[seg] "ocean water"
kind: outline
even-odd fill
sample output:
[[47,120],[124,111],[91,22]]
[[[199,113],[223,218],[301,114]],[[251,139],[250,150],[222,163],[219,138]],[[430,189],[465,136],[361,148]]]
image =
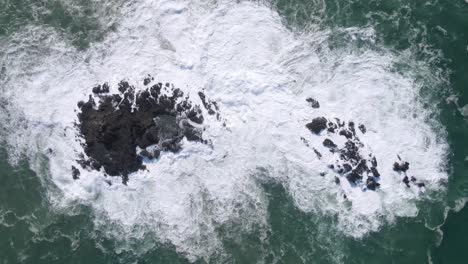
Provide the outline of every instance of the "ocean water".
[[[468,259],[467,201],[468,197],[468,3],[461,1],[282,1],[69,0],[39,1],[0,0],[0,124],[2,143],[0,158],[0,263],[466,263]],[[78,100],[86,99],[94,85],[108,81],[112,88],[123,79],[139,84],[148,73],[160,82],[171,82],[197,101],[196,94],[201,89],[218,104],[226,127],[215,118],[207,118],[204,135],[212,141],[213,147],[186,141],[180,153],[165,153],[157,160],[145,164],[149,170],[133,173],[126,187],[118,177],[107,177],[101,172],[83,170],[79,180],[72,180],[71,168],[82,151],[75,126]],[[374,193],[342,180],[338,185],[326,166],[335,159],[304,126],[318,115],[366,124],[368,132],[359,136],[364,145],[362,153],[375,155],[379,165],[381,188]],[[426,184],[425,188],[406,187],[392,167],[398,156],[410,162],[410,174]],[[301,136],[325,155],[319,160],[312,149],[304,145]],[[312,109],[305,100],[308,96],[320,101],[320,109]]]

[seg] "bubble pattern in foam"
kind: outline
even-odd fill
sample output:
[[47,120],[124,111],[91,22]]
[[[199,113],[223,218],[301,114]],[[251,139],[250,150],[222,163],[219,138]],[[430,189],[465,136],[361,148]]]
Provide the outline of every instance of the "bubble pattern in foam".
[[[123,237],[140,237],[142,232],[152,231],[159,240],[171,243],[191,260],[209,256],[223,247],[217,228],[228,223],[242,223],[247,231],[257,225],[267,229],[267,200],[258,181],[266,178],[282,184],[302,211],[314,214],[336,215],[339,222],[338,229],[350,236],[362,237],[401,216],[417,216],[416,200],[427,197],[419,188],[407,188],[392,167],[398,155],[410,162],[412,175],[425,182],[427,191],[442,191],[439,181],[448,179],[443,167],[447,148],[442,131],[437,132],[427,123],[428,113],[418,100],[418,85],[412,78],[398,74],[391,67],[399,57],[385,48],[361,50],[330,50],[326,44],[331,33],[326,31],[298,34],[289,31],[274,11],[257,3],[220,1],[215,4],[198,4],[188,1],[160,1],[140,0],[128,4],[116,32],[109,35],[103,43],[93,45],[86,51],[77,51],[51,34],[45,38],[55,50],[40,54],[29,54],[12,46],[7,49],[22,62],[11,62],[7,67],[7,79],[3,93],[10,103],[7,107],[17,125],[9,127],[8,144],[26,152],[33,162],[38,153],[48,153],[50,177],[64,194],[56,202],[59,207],[77,201],[91,205],[97,213],[96,223],[104,225],[109,221],[116,222]],[[82,172],[79,180],[72,179],[70,170],[82,149],[75,137],[76,103],[86,97],[94,85],[108,81],[113,88],[122,78],[134,83],[141,83],[148,72],[160,81],[173,83],[196,100],[196,93],[203,87],[208,97],[218,102],[226,122],[226,128],[208,115],[204,135],[212,140],[214,148],[185,140],[180,153],[165,153],[156,161],[145,164],[148,170],[132,174],[127,186],[122,185],[119,178],[106,178],[98,172]],[[313,150],[304,145],[300,138],[304,137],[323,154],[322,138],[312,136],[304,125],[317,116],[336,117],[366,125],[368,132],[360,137],[368,152],[377,156],[382,187],[377,192],[364,192],[343,181],[336,186],[333,173],[320,176],[334,157],[328,155],[319,160]],[[373,43],[374,33],[371,29],[344,29],[355,37]],[[320,109],[311,109],[304,99],[310,96],[320,101]],[[22,65],[31,61],[42,62],[25,71]],[[147,231],[136,230],[134,226],[145,226]],[[35,32],[43,29],[31,28]]]

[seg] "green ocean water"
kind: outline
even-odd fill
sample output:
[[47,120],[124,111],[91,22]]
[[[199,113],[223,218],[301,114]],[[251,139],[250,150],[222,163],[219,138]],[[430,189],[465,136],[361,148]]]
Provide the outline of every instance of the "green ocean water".
[[[324,231],[336,224],[336,219],[310,215],[298,210],[287,193],[281,186],[269,184],[263,186],[269,200],[268,217],[271,230],[266,239],[254,232],[244,233],[241,226],[231,226],[219,231],[223,238],[223,246],[228,258],[214,255],[211,259],[196,261],[200,263],[275,263],[430,263],[468,263],[468,207],[458,210],[447,210],[457,206],[468,194],[468,123],[458,109],[468,103],[468,3],[462,1],[406,1],[402,0],[320,1],[281,0],[269,3],[283,18],[286,25],[292,29],[301,30],[320,28],[337,31],[329,44],[332,48],[346,45],[349,39],[337,29],[345,27],[373,27],[377,34],[376,42],[398,52],[411,50],[415,60],[428,64],[446,78],[448,85],[427,85],[420,95],[440,111],[432,117],[441,122],[447,131],[450,150],[448,163],[449,177],[446,193],[440,194],[439,203],[421,202],[419,216],[412,218],[402,218],[392,225],[385,226],[379,231],[357,240],[343,235]],[[0,153],[0,259],[0,263],[189,263],[170,244],[155,244],[148,236],[136,241],[129,241],[124,248],[121,241],[113,239],[94,227],[92,210],[80,204],[66,212],[54,210],[48,200],[53,183],[38,178],[25,161],[15,167],[8,163],[8,151],[6,146]],[[102,41],[106,34],[118,28],[118,19],[114,19],[123,1],[113,3],[87,0],[66,1],[0,0],[0,41],[8,42],[13,35],[32,25],[45,25],[53,29],[79,49],[86,50],[92,43]],[[138,249],[145,243],[153,245],[141,255]],[[445,99],[453,94],[458,98],[457,105]],[[4,59],[4,51],[0,49],[0,59]],[[405,71],[404,66],[395,70]],[[0,86],[3,79],[0,71]],[[44,170],[48,165],[44,159]]]

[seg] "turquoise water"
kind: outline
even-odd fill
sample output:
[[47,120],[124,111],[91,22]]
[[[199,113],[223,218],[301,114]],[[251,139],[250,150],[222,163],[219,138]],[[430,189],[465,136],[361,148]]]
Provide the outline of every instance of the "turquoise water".
[[[266,236],[259,230],[245,231],[242,225],[236,224],[221,227],[218,231],[222,238],[223,254],[214,254],[207,259],[197,259],[196,263],[427,263],[468,263],[468,210],[461,201],[468,196],[468,122],[459,109],[468,103],[468,3],[461,1],[298,1],[275,1],[267,4],[279,13],[287,27],[298,32],[312,30],[331,30],[333,38],[328,44],[332,50],[345,47],[350,43],[349,35],[343,33],[341,28],[373,28],[376,32],[376,43],[352,42],[355,47],[365,49],[388,48],[397,54],[412,51],[407,61],[395,66],[395,70],[404,73],[409,69],[408,64],[421,64],[430,68],[435,77],[446,82],[437,82],[425,75],[420,76],[423,85],[420,96],[423,101],[437,109],[432,118],[440,122],[445,128],[450,151],[447,162],[449,174],[446,192],[435,194],[437,201],[421,201],[418,205],[420,211],[417,217],[403,217],[360,239],[353,238],[333,230],[338,220],[334,217],[308,214],[297,208],[287,191],[279,184],[263,183],[262,187],[268,200],[268,231]],[[189,263],[188,259],[177,251],[170,243],[155,242],[150,231],[140,239],[131,238],[123,245],[121,239],[115,239],[95,225],[93,209],[78,203],[68,210],[56,209],[48,197],[59,191],[49,179],[37,176],[25,159],[14,167],[7,160],[12,147],[5,145],[0,155],[0,263]],[[53,30],[79,50],[85,50],[119,28],[119,9],[125,2],[101,2],[88,0],[70,1],[20,1],[0,0],[0,42],[9,44],[15,34],[31,26],[44,26]],[[0,49],[1,65],[8,51]],[[42,170],[47,171],[47,159],[43,158]],[[454,95],[458,99],[456,104],[446,98]],[[6,79],[0,72],[0,83]]]

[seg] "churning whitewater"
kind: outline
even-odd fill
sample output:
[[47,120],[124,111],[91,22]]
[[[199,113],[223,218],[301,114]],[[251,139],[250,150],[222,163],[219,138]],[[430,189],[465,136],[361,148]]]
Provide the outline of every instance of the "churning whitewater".
[[[359,238],[402,216],[409,217],[418,215],[417,200],[429,198],[429,193],[444,191],[443,183],[447,180],[445,165],[447,147],[443,130],[430,119],[431,109],[417,99],[420,86],[410,72],[403,75],[392,67],[401,57],[375,43],[373,28],[355,28],[339,29],[352,38],[368,44],[354,49],[352,40],[347,48],[333,49],[328,44],[329,31],[325,30],[299,34],[284,26],[280,17],[274,10],[260,3],[224,1],[208,4],[201,4],[188,1],[161,1],[139,0],[123,7],[125,16],[119,17],[117,31],[108,34],[102,43],[94,44],[86,51],[79,51],[46,28],[32,27],[16,37],[46,43],[49,48],[40,53],[29,54],[21,45],[10,43],[6,49],[17,58],[6,63],[6,84],[2,92],[7,103],[1,119],[7,120],[7,142],[12,147],[11,156],[14,162],[25,153],[38,174],[50,178],[60,191],[49,194],[59,209],[77,202],[92,206],[96,212],[96,224],[122,239],[143,237],[144,232],[151,232],[160,241],[169,243],[191,260],[207,257],[223,250],[218,230],[222,225],[241,224],[246,231],[257,228],[268,231],[267,200],[260,184],[267,182],[279,183],[285,188],[299,209],[307,213],[338,217],[337,231]],[[197,95],[200,90],[219,105],[222,121],[204,111],[203,138],[210,140],[211,144],[182,139],[180,152],[164,152],[156,159],[142,161],[147,168],[129,174],[127,185],[122,184],[122,178],[106,176],[103,171],[82,169],[77,162],[84,149],[76,126],[79,101],[86,101],[93,87],[108,81],[112,93],[118,93],[117,85],[122,79],[134,84],[136,89],[144,89],[143,80],[150,73],[157,82],[172,83],[198,105],[204,104]],[[378,164],[380,188],[372,191],[362,184],[352,184],[329,167],[339,157],[322,143],[326,137],[339,146],[345,144],[345,137],[334,133],[315,135],[305,125],[319,117],[365,125],[365,134],[359,131],[360,153],[363,157],[374,157]],[[410,162],[405,175],[394,169],[394,162]],[[406,175],[425,185],[406,184],[403,180]],[[80,168],[80,177],[74,181],[71,167]],[[311,107],[306,98],[312,98],[321,104],[319,108]],[[47,169],[44,174],[42,155],[48,157]]]

